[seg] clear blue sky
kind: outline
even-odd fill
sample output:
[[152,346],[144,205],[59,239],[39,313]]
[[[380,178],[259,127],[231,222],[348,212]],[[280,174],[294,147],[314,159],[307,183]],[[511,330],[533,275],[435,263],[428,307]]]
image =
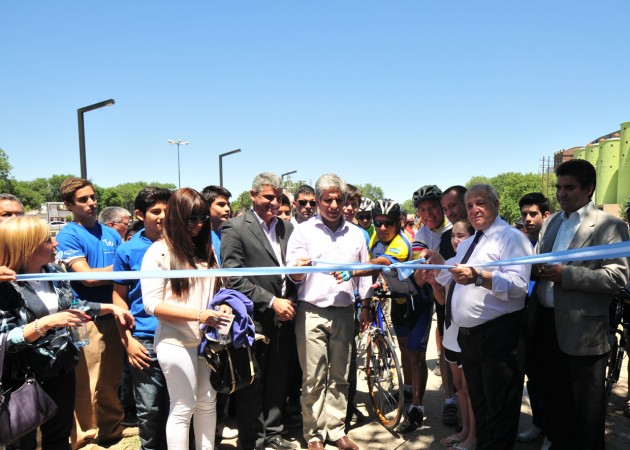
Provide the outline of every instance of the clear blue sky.
[[298,170],[291,178],[314,181],[323,173],[335,172],[351,183],[379,185],[387,196],[402,202],[423,184],[449,185],[467,182],[473,175],[493,176],[506,171],[539,172],[541,158],[618,129],[620,123],[630,121],[630,1],[298,1],[118,1],[96,2],[58,0],[53,2],[3,1],[0,5],[3,38],[0,44],[0,146],[9,156],[15,179],[28,180],[60,173],[80,173],[76,109],[113,97],[116,105],[85,113],[88,176],[104,187],[137,180],[177,183],[177,151],[166,140],[188,139],[190,145],[181,149],[181,184],[198,188],[219,182],[218,155],[240,147],[243,152],[224,158],[224,184],[235,196],[249,188],[252,178],[261,171],[280,173]]

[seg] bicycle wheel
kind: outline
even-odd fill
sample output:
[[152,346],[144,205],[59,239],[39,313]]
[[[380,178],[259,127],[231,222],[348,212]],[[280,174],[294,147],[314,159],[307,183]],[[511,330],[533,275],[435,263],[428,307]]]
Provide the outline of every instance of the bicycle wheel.
[[402,416],[404,402],[402,378],[402,372],[398,357],[391,342],[384,336],[380,330],[375,330],[368,345],[366,366],[367,380],[371,402],[379,422],[389,430],[394,429],[399,423]]
[[605,404],[608,405],[614,384],[617,382],[620,373],[621,365],[621,361],[623,354],[619,352],[620,349],[616,335],[612,334],[611,348],[607,365],[605,389]]

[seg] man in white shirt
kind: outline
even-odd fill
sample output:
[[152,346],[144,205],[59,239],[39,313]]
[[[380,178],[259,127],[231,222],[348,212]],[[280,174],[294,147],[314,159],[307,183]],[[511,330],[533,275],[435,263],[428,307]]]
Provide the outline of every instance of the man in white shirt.
[[[300,362],[303,371],[302,400],[303,428],[309,450],[323,450],[325,440],[331,441],[340,449],[358,450],[358,446],[345,435],[344,420],[347,412],[348,378],[354,323],[354,290],[358,289],[360,298],[365,298],[370,292],[370,279],[366,277],[355,278],[339,283],[335,277],[327,273],[291,274],[292,279],[298,284],[298,304],[296,318],[296,337]],[[343,218],[343,209],[347,196],[347,184],[335,174],[324,174],[317,180],[315,190],[319,215],[298,225],[289,239],[287,251],[287,265],[298,265],[315,259],[345,263],[360,263],[369,260],[364,236],[361,230]]]
[[458,245],[456,258],[457,268],[441,271],[438,277],[439,283],[450,287],[451,294],[447,296],[445,318],[447,324],[451,321],[460,327],[458,339],[462,352],[462,361],[477,424],[478,449],[497,449],[512,448],[516,438],[519,419],[524,374],[522,365],[523,361],[517,360],[518,348],[524,333],[524,305],[529,283],[530,267],[526,265],[498,266],[475,268],[475,264],[531,255],[532,247],[526,236],[498,216],[499,202],[496,192],[492,186],[478,183],[467,190],[465,200],[468,217],[477,234]]
[[[605,426],[604,381],[606,364],[610,350],[608,337],[609,323],[609,306],[611,298],[628,283],[629,272],[627,258],[606,258],[588,261],[573,261],[561,264],[534,266],[531,273],[539,280],[536,290],[539,300],[532,305],[536,310],[533,334],[536,338],[534,353],[544,371],[538,376],[542,384],[545,432],[554,448],[575,448],[604,449]],[[609,244],[628,240],[628,227],[623,221],[599,210],[591,200],[596,184],[596,169],[586,160],[569,160],[556,168],[556,195],[562,211],[551,216],[543,225],[537,247],[539,253]]]

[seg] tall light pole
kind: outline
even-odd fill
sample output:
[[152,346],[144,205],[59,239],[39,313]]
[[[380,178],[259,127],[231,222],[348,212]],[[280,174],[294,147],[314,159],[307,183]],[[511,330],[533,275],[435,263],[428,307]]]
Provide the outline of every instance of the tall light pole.
[[80,150],[80,164],[81,178],[87,179],[86,149],[85,146],[84,118],[83,114],[89,111],[100,108],[116,104],[114,99],[109,99],[101,102],[77,109],[78,121],[79,142]]
[[180,165],[180,145],[187,145],[190,143],[187,141],[183,141],[180,139],[176,141],[170,140],[170,139],[166,141],[170,144],[177,145],[178,166],[178,188],[181,188],[181,184]]
[[281,178],[283,187],[284,187],[284,178],[287,177],[287,179],[289,175],[297,173],[297,170],[295,170],[281,174]]
[[223,178],[222,161],[222,157],[241,152],[241,149],[235,149],[235,150],[221,154],[219,156],[219,168],[220,182],[220,186],[223,187]]

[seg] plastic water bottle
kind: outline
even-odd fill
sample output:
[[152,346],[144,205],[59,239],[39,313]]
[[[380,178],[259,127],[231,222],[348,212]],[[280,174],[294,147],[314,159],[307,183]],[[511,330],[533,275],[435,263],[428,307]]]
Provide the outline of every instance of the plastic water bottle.
[[[89,344],[89,337],[87,328],[87,324],[84,322],[77,327],[69,327],[74,341],[74,345],[78,348],[84,347]],[[71,309],[81,310],[81,306],[76,296],[71,302]]]

